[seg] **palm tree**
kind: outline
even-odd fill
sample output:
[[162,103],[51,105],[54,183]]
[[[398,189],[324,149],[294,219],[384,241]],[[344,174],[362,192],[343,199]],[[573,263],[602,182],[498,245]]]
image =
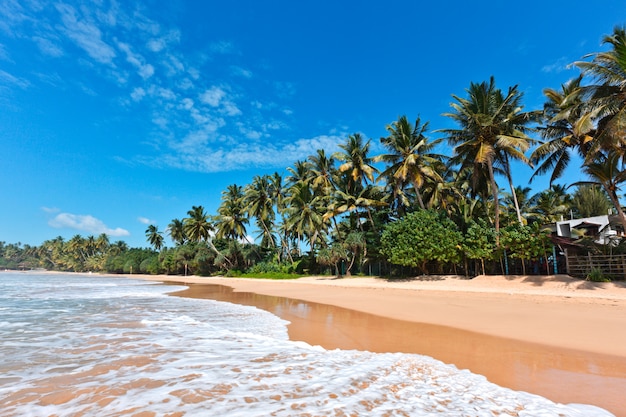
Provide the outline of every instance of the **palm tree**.
[[314,249],[315,245],[325,233],[326,228],[324,218],[323,220],[324,207],[321,203],[321,199],[316,197],[312,188],[307,182],[298,182],[289,188],[289,192],[285,200],[285,211],[286,217],[284,225],[289,230],[297,237],[300,242],[308,239],[311,249]]
[[560,91],[545,88],[544,93],[547,99],[544,105],[544,116],[547,121],[546,125],[539,128],[541,135],[545,141],[533,151],[529,159],[534,165],[542,161],[537,167],[530,179],[531,183],[535,176],[551,172],[550,184],[562,176],[572,157],[573,149],[583,158],[587,155],[590,143],[593,139],[594,127],[589,113],[583,112],[582,103],[583,105],[581,84],[582,75],[562,85]]
[[552,184],[548,190],[541,191],[530,198],[535,208],[535,215],[538,221],[544,224],[551,223],[562,220],[567,215],[568,215],[572,205],[572,197],[568,194],[565,186],[557,184]]
[[222,193],[222,202],[218,210],[218,215],[216,218],[216,237],[221,238],[229,237],[234,240],[238,239],[242,239],[246,237],[246,225],[249,221],[246,215],[246,211],[244,205],[244,198],[243,187],[233,184],[228,186],[226,190]]
[[152,246],[158,251],[163,247],[164,240],[162,232],[159,231],[157,226],[152,224],[148,226],[145,232],[148,242]]
[[618,192],[621,188],[621,184],[626,183],[626,170],[624,162],[621,155],[615,152],[597,153],[594,161],[583,164],[583,171],[592,179],[589,181],[581,181],[572,185],[579,185],[583,184],[590,185],[597,185],[602,187],[615,207],[616,211],[624,230],[626,231],[626,216],[619,200]]
[[167,227],[167,232],[174,243],[178,245],[183,245],[186,240],[184,221],[174,218]]
[[187,212],[189,217],[183,219],[183,228],[185,236],[190,240],[194,242],[208,241],[211,233],[213,230],[213,225],[209,222],[209,217],[205,212],[203,206],[192,206],[192,209]]
[[387,178],[393,178],[395,187],[402,189],[409,183],[413,186],[420,208],[426,209],[423,199],[421,189],[425,182],[437,183],[442,182],[442,178],[438,171],[441,167],[442,156],[430,152],[441,140],[429,142],[425,134],[428,128],[428,122],[422,124],[420,118],[416,119],[415,125],[411,126],[406,116],[403,115],[396,121],[386,127],[390,136],[380,139],[382,143],[391,153],[380,155],[374,158],[376,162],[380,161],[385,162],[388,166],[380,175]]
[[272,195],[273,194],[271,178],[267,175],[261,176],[256,175],[253,179],[252,183],[245,187],[244,198],[244,206],[247,206],[247,210],[249,215],[257,219],[257,226],[259,227],[262,247],[276,247],[276,239],[273,233],[275,215]]
[[602,188],[596,185],[580,185],[573,194],[571,207],[579,218],[584,218],[607,214],[612,204],[611,202]]
[[319,149],[315,155],[309,156],[308,160],[309,162],[309,176],[311,180],[311,183],[315,191],[322,194],[329,195],[333,187],[333,178],[335,174],[335,160],[333,156],[328,157],[323,149]]
[[[584,58],[592,58],[591,61],[580,61],[575,63],[582,71],[584,75],[588,76],[598,83],[583,87],[583,94],[588,99],[586,112],[591,113],[596,122],[597,131],[591,148],[592,154],[598,149],[612,149],[618,151],[624,155],[624,149],[626,145],[626,29],[622,27],[615,27],[612,35],[605,36],[602,44],[608,44],[613,48],[609,51],[589,54]],[[593,159],[593,155],[586,157],[588,161]]]
[[364,143],[364,138],[359,132],[349,136],[345,144],[338,145],[343,151],[334,154],[334,158],[343,163],[337,168],[340,172],[348,174],[349,182],[349,190],[352,192],[362,187],[363,185],[374,181],[374,174],[379,171],[372,165],[373,159],[369,156],[370,140]]
[[[472,169],[472,176],[481,175],[481,171],[486,170],[493,199],[494,219],[497,242],[499,246],[500,215],[499,210],[499,190],[495,179],[496,165],[500,166],[512,186],[509,161],[513,159],[528,163],[529,162],[524,153],[533,141],[526,134],[530,129],[528,124],[539,120],[539,112],[522,112],[521,101],[523,94],[517,90],[517,86],[510,87],[506,95],[496,88],[494,78],[490,77],[490,82],[472,83],[467,91],[468,95],[467,99],[452,95],[456,102],[450,104],[454,111],[443,115],[455,120],[461,128],[440,130],[447,135],[448,142],[454,147],[453,161],[460,164],[461,169]],[[513,199],[516,199],[512,188]]]

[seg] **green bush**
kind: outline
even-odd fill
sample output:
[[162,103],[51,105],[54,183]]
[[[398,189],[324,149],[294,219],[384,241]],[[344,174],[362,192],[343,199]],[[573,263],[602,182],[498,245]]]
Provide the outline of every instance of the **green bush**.
[[599,268],[595,267],[597,268],[592,268],[592,270],[587,274],[586,279],[587,281],[598,282],[610,282],[611,280],[610,278],[604,275],[603,271]]

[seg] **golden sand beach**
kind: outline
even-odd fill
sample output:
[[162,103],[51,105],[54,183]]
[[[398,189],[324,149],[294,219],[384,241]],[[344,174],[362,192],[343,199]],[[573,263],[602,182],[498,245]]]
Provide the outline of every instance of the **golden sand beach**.
[[378,352],[400,352],[424,354],[482,375],[499,385],[540,395],[561,403],[585,403],[600,406],[619,416],[626,416],[626,406],[622,395],[626,390],[626,283],[592,283],[557,274],[557,276],[480,276],[470,280],[452,276],[432,276],[400,281],[361,277],[338,279],[327,277],[310,277],[286,281],[251,279],[157,276],[144,279],[190,284],[190,289],[177,295],[216,299],[261,307],[291,322],[289,329],[290,338],[327,348],[356,349]]

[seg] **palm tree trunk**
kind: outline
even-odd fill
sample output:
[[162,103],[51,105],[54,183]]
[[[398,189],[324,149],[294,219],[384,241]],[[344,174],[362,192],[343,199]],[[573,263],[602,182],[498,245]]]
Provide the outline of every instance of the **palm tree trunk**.
[[490,181],[492,189],[493,200],[494,208],[494,216],[495,232],[496,234],[495,239],[496,247],[500,247],[500,241],[499,230],[500,232],[499,206],[498,189],[496,184],[495,179],[492,161],[490,159],[487,163]]
[[508,156],[505,155],[505,167],[507,179],[509,183],[514,204],[518,220],[520,225],[523,225],[523,220],[521,214],[517,197],[510,170],[509,161]]
[[421,209],[425,209],[425,205],[423,201],[423,199],[419,190],[419,188],[415,182],[412,183],[415,191],[418,202],[419,205]]
[[607,187],[603,185],[604,188],[614,205],[617,211],[618,217],[620,220],[625,231],[626,231],[626,216],[622,208],[618,198],[614,190],[612,190]]

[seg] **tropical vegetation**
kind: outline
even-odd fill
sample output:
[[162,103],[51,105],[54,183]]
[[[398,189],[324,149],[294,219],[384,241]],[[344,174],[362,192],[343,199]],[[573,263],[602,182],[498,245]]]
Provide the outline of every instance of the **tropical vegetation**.
[[[387,135],[379,139],[383,153],[373,155],[373,142],[361,133],[350,134],[332,155],[322,149],[286,168],[286,174],[256,175],[249,184],[231,184],[223,191],[217,213],[209,214],[202,205],[192,206],[183,218],[173,218],[164,230],[150,224],[145,231],[148,248],[130,248],[122,241],[111,243],[106,235],[49,239],[38,247],[0,242],[0,268],[41,268],[69,271],[103,271],[121,273],[263,275],[282,277],[297,274],[368,274],[393,276],[435,273],[475,274],[486,273],[526,273],[531,264],[536,272],[548,272],[554,247],[545,226],[571,216],[585,217],[614,211],[626,231],[626,217],[621,205],[621,188],[626,182],[626,35],[624,27],[617,27],[604,40],[608,50],[587,55],[573,64],[580,69],[580,75],[555,89],[546,88],[543,109],[525,110],[523,93],[517,85],[499,89],[493,76],[484,81],[472,82],[463,94],[453,95],[449,110],[443,113],[455,126],[429,132],[429,122],[416,117],[414,123],[404,114],[386,126]],[[525,164],[534,169],[533,177],[550,175],[549,189],[532,194],[532,188],[515,184],[512,163]],[[556,184],[571,163],[578,163],[587,180],[571,184]],[[447,156],[437,150],[445,147],[452,150]]]

